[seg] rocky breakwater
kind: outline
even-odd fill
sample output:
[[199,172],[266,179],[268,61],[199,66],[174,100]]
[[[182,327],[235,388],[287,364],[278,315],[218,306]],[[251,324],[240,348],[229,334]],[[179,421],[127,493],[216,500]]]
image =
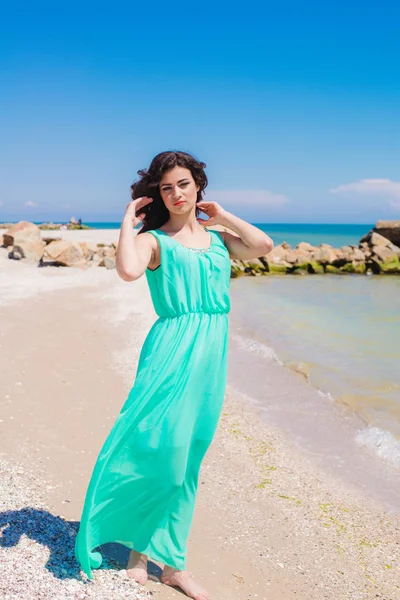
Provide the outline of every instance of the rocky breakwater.
[[316,274],[385,274],[400,275],[400,221],[379,221],[372,230],[361,239],[358,245],[353,245],[336,248],[327,244],[322,244],[316,247],[304,241],[293,248],[285,242],[277,246],[266,256],[248,261],[232,260],[232,276],[250,275],[254,276],[291,274],[295,275]]
[[0,236],[0,245],[5,248],[10,259],[25,261],[37,266],[44,266],[48,265],[84,268],[95,266],[103,266],[109,269],[115,268],[116,244],[104,244],[80,241],[70,241],[60,238],[48,237],[42,237],[38,226],[30,222],[22,221],[13,225]]
[[[284,242],[273,249],[268,255],[245,261],[232,259],[231,264],[231,277],[237,277],[243,275],[255,276],[292,274],[297,275],[330,273],[335,274],[400,274],[400,221],[379,221],[374,228],[363,237],[358,244],[336,248],[327,244],[322,244],[316,247],[306,242],[301,242],[294,249]],[[5,248],[10,259],[27,261],[37,266],[52,265],[85,268],[96,266],[105,267],[109,269],[115,268],[116,243],[106,244],[81,241],[70,241],[62,238],[42,237],[38,226],[30,222],[21,221],[11,227],[0,236],[0,245]]]

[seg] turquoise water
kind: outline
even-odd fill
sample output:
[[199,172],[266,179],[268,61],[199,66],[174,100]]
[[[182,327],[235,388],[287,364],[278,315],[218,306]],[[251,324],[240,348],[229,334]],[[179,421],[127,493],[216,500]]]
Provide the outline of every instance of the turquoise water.
[[367,422],[391,432],[400,439],[400,277],[333,276],[326,275],[299,277],[243,277],[232,281],[232,321],[240,330],[240,334],[249,345],[255,342],[274,349],[278,356],[284,363],[295,367],[308,375],[311,384],[360,413]]
[[[303,241],[316,245],[323,243],[329,244],[335,247],[339,247],[345,245],[357,245],[359,241],[373,226],[372,224],[361,225],[359,224],[348,224],[344,225],[330,224],[277,224],[253,223],[258,227],[270,235],[277,245],[285,241],[291,245],[292,247]],[[116,222],[87,222],[85,224],[91,227],[107,229],[120,229],[120,223]]]
[[285,241],[293,247],[299,243],[304,241],[316,246],[325,243],[329,244],[335,247],[340,247],[346,245],[357,245],[362,237],[372,229],[374,225],[346,224],[347,225],[329,224],[275,224],[253,223],[258,227],[271,236],[276,246]]

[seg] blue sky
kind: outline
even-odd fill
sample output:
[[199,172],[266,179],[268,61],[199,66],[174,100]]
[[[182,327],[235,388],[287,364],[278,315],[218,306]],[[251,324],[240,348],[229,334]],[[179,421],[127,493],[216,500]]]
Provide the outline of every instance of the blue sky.
[[120,221],[130,197],[130,186],[140,168],[147,167],[154,155],[163,150],[182,149],[206,162],[209,181],[207,200],[215,200],[239,216],[253,222],[291,222],[370,223],[379,219],[400,218],[400,145],[399,6],[396,1],[370,2],[301,3],[282,0],[278,3],[159,3],[137,6],[134,2],[81,3],[3,2],[0,9],[0,220],[68,220],[72,215],[85,221]]

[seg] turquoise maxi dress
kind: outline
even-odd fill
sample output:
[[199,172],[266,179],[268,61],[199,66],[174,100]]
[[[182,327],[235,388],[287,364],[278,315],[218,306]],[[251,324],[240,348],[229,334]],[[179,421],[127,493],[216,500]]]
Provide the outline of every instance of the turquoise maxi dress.
[[87,490],[75,548],[75,556],[89,579],[93,579],[92,570],[101,566],[102,553],[92,551],[102,544],[116,542],[177,569],[185,569],[186,546],[194,510],[200,465],[215,433],[225,394],[227,371],[230,260],[228,251],[219,232],[206,229],[210,235],[210,246],[206,249],[187,248],[160,229],[148,231],[157,238],[160,247],[161,265],[154,270],[146,269],[146,276],[153,304],[158,317],[148,333],[141,350],[134,384],[97,458]]

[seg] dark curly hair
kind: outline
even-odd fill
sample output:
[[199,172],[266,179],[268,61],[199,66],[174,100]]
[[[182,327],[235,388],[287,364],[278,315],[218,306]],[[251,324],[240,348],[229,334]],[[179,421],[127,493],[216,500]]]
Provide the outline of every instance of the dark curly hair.
[[[140,197],[147,196],[153,198],[152,202],[140,209],[140,212],[145,214],[141,227],[138,233],[143,233],[149,230],[158,229],[168,221],[170,215],[162,199],[159,187],[160,182],[165,172],[170,170],[177,166],[183,167],[189,169],[195,182],[200,188],[197,194],[196,203],[201,201],[203,197],[203,193],[208,183],[207,177],[204,171],[206,164],[198,160],[191,155],[187,153],[179,151],[168,151],[157,154],[153,159],[148,169],[142,169],[138,171],[140,179],[132,184],[131,189],[132,200]],[[196,218],[201,211],[196,206]]]

